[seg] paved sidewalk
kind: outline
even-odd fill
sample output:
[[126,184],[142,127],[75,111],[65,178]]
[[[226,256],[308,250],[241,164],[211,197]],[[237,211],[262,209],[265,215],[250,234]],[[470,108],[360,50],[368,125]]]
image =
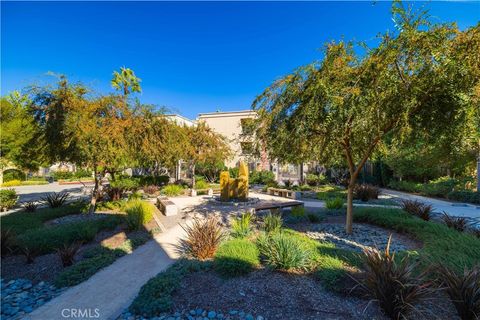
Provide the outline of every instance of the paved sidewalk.
[[[64,293],[45,304],[28,315],[23,319],[42,320],[51,320],[71,318],[80,319],[114,319],[120,315],[123,310],[129,306],[138,293],[140,289],[148,280],[164,270],[178,258],[175,246],[185,233],[179,224],[165,233],[159,234],[152,240],[135,250],[130,254],[119,259],[111,265],[100,271],[86,281],[74,287],[67,289]],[[77,317],[73,317],[72,308],[88,313],[86,317],[79,317],[76,310]]]

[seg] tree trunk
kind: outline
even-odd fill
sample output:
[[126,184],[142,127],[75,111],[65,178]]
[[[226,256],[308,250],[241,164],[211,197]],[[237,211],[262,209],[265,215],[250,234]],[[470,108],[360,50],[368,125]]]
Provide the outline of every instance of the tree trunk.
[[99,181],[96,167],[94,170],[94,176],[95,182],[93,192],[92,190],[92,195],[90,203],[89,211],[88,212],[89,214],[93,214],[95,212],[97,197],[99,185]]
[[353,220],[353,191],[355,183],[355,182],[351,177],[350,180],[347,191],[347,204],[346,225],[346,233],[348,234],[352,234]]
[[191,168],[192,172],[192,189],[195,189],[195,164],[193,164]]

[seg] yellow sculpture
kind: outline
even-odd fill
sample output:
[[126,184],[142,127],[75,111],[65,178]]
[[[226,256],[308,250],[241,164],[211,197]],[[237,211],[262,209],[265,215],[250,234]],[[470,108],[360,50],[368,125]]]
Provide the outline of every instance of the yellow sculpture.
[[236,199],[244,201],[248,200],[249,181],[249,177],[248,166],[244,162],[240,162],[239,169],[239,177],[235,179],[230,177],[228,171],[221,172],[220,177],[221,201],[227,201],[231,199]]

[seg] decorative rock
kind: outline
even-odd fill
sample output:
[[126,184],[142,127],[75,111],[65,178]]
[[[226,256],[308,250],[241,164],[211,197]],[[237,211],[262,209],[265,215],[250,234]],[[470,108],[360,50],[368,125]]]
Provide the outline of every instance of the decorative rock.
[[208,314],[208,318],[211,319],[215,318],[216,316],[216,312],[214,311],[209,311]]

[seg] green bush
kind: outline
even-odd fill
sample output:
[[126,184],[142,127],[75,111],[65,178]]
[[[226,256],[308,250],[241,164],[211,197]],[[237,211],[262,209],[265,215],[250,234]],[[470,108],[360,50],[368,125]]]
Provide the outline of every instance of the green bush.
[[166,195],[169,196],[176,196],[180,195],[184,193],[184,188],[180,185],[175,184],[171,184],[166,186],[161,190],[161,193]]
[[344,200],[342,198],[338,197],[336,198],[326,200],[326,208],[329,209],[340,209],[342,208],[344,204]]
[[246,212],[241,214],[241,216],[234,219],[233,218],[232,224],[232,228],[231,235],[234,237],[238,238],[242,238],[247,236],[251,233],[252,229],[251,223],[252,221],[253,216],[251,212]]
[[0,190],[0,211],[7,210],[13,208],[17,202],[18,198],[16,191],[13,189],[2,189],[4,190]]
[[463,190],[461,191],[452,191],[447,194],[447,199],[455,201],[466,202],[477,204],[480,204],[480,192],[478,192],[467,190]]
[[214,257],[214,264],[215,270],[224,276],[237,276],[246,274],[252,271],[255,267],[259,265],[259,252],[257,246],[253,243],[246,239],[231,239],[220,245]]
[[126,214],[126,219],[127,225],[130,230],[138,230],[145,224],[149,222],[153,219],[153,209],[152,205],[148,203],[141,200],[136,199],[127,202],[125,210]]
[[110,184],[106,191],[110,199],[114,201],[116,200],[120,200],[124,195],[127,191],[136,191],[140,186],[138,179],[134,178],[118,178],[115,180],[110,182]]
[[317,186],[323,184],[325,184],[327,181],[326,177],[322,174],[307,174],[306,177],[306,183],[311,186]]
[[[40,254],[50,253],[55,251],[55,249],[65,245],[69,245],[75,242],[82,242],[86,243],[93,240],[98,232],[102,230],[111,230],[121,223],[124,220],[119,216],[112,216],[96,220],[87,221],[65,224],[49,227],[43,227],[36,229],[29,229],[17,237],[18,245],[22,247],[27,248]],[[34,215],[39,213],[31,213]]]
[[170,179],[171,178],[167,175],[163,175],[155,176],[150,175],[146,176],[134,176],[133,178],[139,181],[140,186],[146,186],[150,185],[163,186],[168,184]]
[[63,180],[70,179],[74,177],[74,173],[73,172],[65,171],[55,171],[51,173],[51,175],[54,179],[54,180],[58,181],[59,180]]
[[388,185],[388,187],[397,190],[404,191],[412,193],[418,193],[420,192],[422,188],[421,184],[412,182],[404,181],[391,181]]
[[305,208],[302,206],[295,206],[291,208],[291,214],[289,215],[295,219],[301,219],[305,217]]
[[317,192],[317,198],[320,200],[326,200],[339,197],[346,200],[347,196],[347,193],[345,189],[338,186],[332,185],[325,185],[320,187],[316,188]]
[[312,265],[311,257],[312,253],[308,247],[296,237],[290,234],[283,232],[279,233],[275,233],[260,236],[257,240],[257,244],[261,255],[267,265],[275,269],[282,270],[308,270]]
[[318,223],[322,221],[323,219],[323,217],[322,217],[317,214],[313,213],[309,213],[307,216],[308,220],[312,223]]
[[202,178],[195,181],[195,188],[196,190],[207,189],[210,187],[209,183],[208,183],[203,179],[205,178]]
[[282,217],[280,214],[275,214],[269,213],[264,217],[263,222],[263,226],[264,230],[268,233],[273,232],[277,232],[281,230],[283,222]]
[[275,174],[272,172],[267,170],[264,170],[260,171],[255,171],[251,172],[249,179],[251,184],[262,184],[266,185],[270,183],[275,181]]
[[3,176],[3,181],[4,183],[7,182],[14,180],[19,180],[21,181],[26,180],[26,174],[20,170],[16,169],[8,169],[4,171]]

